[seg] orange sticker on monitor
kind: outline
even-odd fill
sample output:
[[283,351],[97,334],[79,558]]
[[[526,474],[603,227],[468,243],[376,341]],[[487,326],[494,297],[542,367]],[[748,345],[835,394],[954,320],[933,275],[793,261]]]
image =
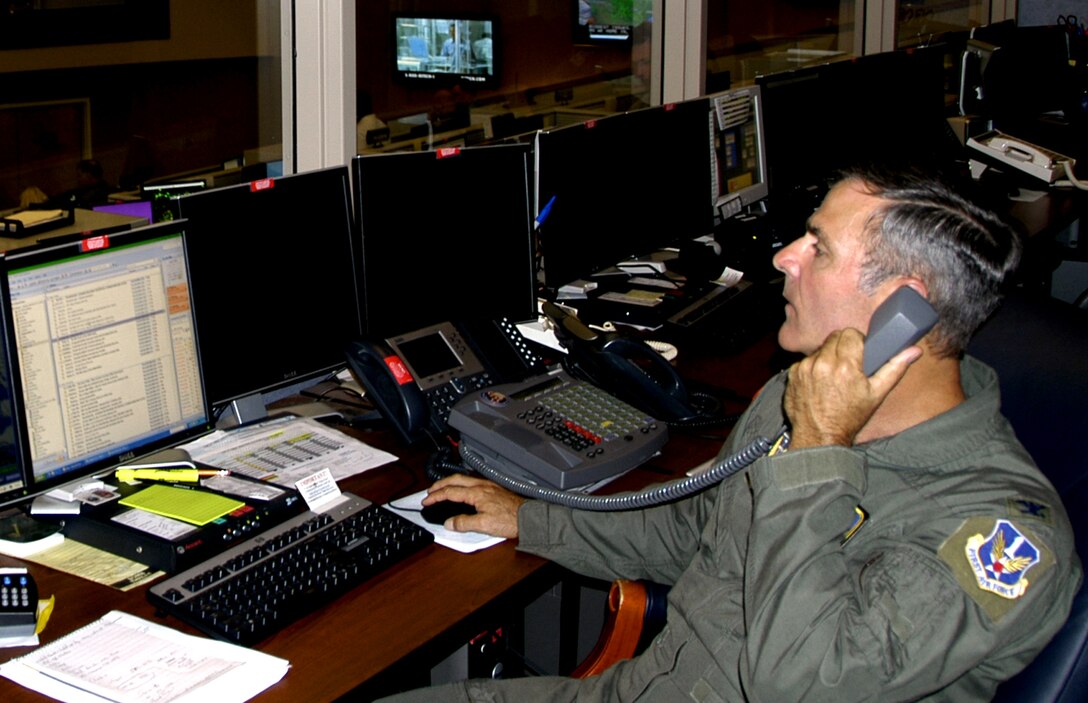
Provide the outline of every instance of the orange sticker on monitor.
[[81,252],[88,252],[109,248],[109,239],[108,235],[101,235],[82,240],[81,245]]

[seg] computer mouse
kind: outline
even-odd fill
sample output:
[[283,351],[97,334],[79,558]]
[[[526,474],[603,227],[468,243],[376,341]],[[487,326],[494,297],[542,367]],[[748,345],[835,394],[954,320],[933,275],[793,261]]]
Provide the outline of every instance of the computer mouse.
[[421,514],[425,521],[432,524],[443,525],[448,518],[458,515],[472,515],[476,514],[476,509],[470,504],[447,500],[438,502],[422,508]]

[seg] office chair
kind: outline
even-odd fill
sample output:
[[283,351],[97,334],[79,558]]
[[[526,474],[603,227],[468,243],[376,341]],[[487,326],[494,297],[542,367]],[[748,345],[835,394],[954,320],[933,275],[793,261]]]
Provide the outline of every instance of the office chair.
[[[1088,421],[1088,312],[1053,298],[1037,299],[1022,293],[1011,295],[994,316],[979,330],[967,351],[993,367],[999,375],[1003,411],[1023,444],[1060,495],[1070,517],[1082,565],[1088,565],[1088,468],[1080,436]],[[1074,601],[1068,621],[1036,659],[1018,675],[999,686],[994,701],[1033,700],[1065,703],[1088,700],[1088,588],[1083,586]]]
[[[999,375],[1003,409],[1019,438],[1060,495],[1072,521],[1077,549],[1083,565],[1088,565],[1088,479],[1088,464],[1079,445],[1080,433],[1088,424],[1088,312],[1054,299],[1037,299],[1020,292],[1009,296],[995,315],[979,330],[967,351],[994,368]],[[1088,587],[1082,586],[1072,605],[1069,619],[1045,649],[1021,672],[999,686],[993,700],[998,702],[1030,700],[1037,703],[1069,703],[1088,700]],[[643,582],[615,581],[610,589],[605,626],[597,645],[572,674],[576,678],[598,674],[612,664],[640,652],[664,624],[665,585]]]

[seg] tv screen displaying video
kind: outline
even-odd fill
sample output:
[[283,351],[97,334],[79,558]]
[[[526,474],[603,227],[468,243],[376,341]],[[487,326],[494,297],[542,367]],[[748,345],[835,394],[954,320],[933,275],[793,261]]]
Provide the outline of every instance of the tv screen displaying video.
[[394,37],[396,49],[396,76],[402,80],[448,84],[460,82],[470,85],[493,86],[497,83],[497,63],[499,43],[496,19],[487,17],[471,18],[399,15],[394,17]]

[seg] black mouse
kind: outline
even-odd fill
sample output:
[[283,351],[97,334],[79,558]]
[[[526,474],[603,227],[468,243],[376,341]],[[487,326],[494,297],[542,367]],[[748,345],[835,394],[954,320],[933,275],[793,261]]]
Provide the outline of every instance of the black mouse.
[[472,515],[476,514],[476,510],[471,504],[447,500],[438,502],[422,508],[421,515],[428,523],[440,525],[444,524],[448,518],[458,515]]

